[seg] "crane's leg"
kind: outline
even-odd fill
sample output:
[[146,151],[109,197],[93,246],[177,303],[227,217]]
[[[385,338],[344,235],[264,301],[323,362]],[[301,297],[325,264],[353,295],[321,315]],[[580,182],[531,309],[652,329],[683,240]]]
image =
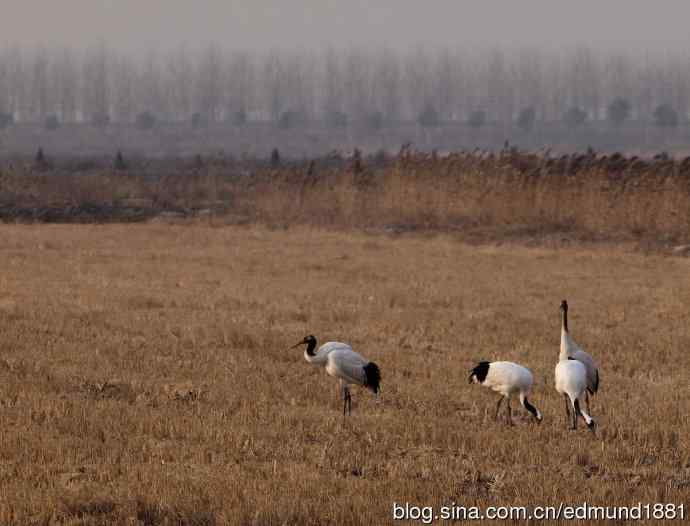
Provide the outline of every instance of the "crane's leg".
[[578,412],[579,414],[579,412],[575,406],[574,402],[573,404],[572,415],[573,415],[572,422],[572,430],[577,430]]
[[586,389],[585,394],[585,398],[587,410],[588,415],[589,414],[591,414],[590,405],[590,400],[589,393]]
[[508,420],[507,422],[509,426],[513,426],[514,425],[512,419],[512,412],[510,404],[510,399],[508,396],[507,401],[508,416]]
[[501,396],[498,401],[496,408],[495,417],[495,419],[498,423],[499,414],[499,410],[504,398],[505,397]]
[[343,414],[345,417],[345,413],[346,409],[349,416],[351,413],[351,407],[352,403],[350,390],[348,385],[344,383],[344,405]]
[[566,417],[566,425],[570,424],[569,423],[570,417],[570,402],[569,398],[567,394],[564,394],[565,405]]
[[343,416],[347,415],[346,414],[347,402],[346,390],[346,386],[342,379],[340,381],[339,379],[340,389],[340,396],[342,400],[343,404]]

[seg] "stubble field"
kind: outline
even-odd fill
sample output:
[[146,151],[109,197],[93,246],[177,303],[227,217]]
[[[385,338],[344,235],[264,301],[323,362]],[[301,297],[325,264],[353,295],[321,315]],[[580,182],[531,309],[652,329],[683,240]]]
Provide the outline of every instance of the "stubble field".
[[[523,248],[515,246],[469,246],[450,235],[391,236],[301,228],[283,230],[208,225],[143,224],[102,226],[0,226],[0,524],[340,524],[382,524],[391,522],[393,503],[478,506],[579,504],[612,505],[664,502],[688,505],[690,490],[690,284],[688,259],[629,252],[620,247]],[[581,424],[578,432],[567,431],[562,402],[552,386],[559,342],[559,303],[569,300],[573,338],[599,361],[602,387],[591,407],[600,427],[596,439]],[[322,341],[342,339],[382,367],[382,397],[376,403],[368,391],[354,390],[353,416],[344,421],[334,379],[305,362],[300,351],[286,349],[311,332]],[[533,424],[524,410],[514,402],[515,428],[492,422],[496,395],[467,381],[468,371],[479,359],[516,361],[533,369],[536,383],[531,401],[545,414],[542,425]]]

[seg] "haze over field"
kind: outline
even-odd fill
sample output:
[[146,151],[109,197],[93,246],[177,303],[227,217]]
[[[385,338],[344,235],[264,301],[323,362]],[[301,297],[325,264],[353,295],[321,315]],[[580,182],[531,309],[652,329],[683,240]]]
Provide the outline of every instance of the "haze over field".
[[655,2],[640,0],[582,0],[575,2],[564,0],[530,0],[519,2],[506,2],[502,0],[436,0],[432,2],[420,2],[416,0],[380,0],[374,3],[363,0],[344,2],[333,0],[261,0],[250,2],[239,0],[150,0],[143,2],[136,0],[68,0],[61,2],[34,0],[19,2],[11,0],[0,18],[0,32],[5,40],[24,44],[55,43],[81,47],[102,38],[115,48],[133,50],[170,47],[182,42],[199,43],[217,42],[224,46],[256,50],[318,47],[332,44],[337,47],[386,45],[397,49],[419,44],[454,46],[462,44],[514,46],[519,45],[550,46],[584,44],[600,49],[673,50],[686,49],[688,44],[686,20],[690,17],[690,4],[682,0],[662,0]]
[[[154,156],[206,154],[223,150],[236,155],[264,155],[276,146],[289,157],[313,156],[337,150],[393,151],[410,141],[423,150],[498,149],[506,140],[524,149],[550,148],[559,152],[593,148],[647,156],[662,150],[686,156],[690,133],[690,48],[684,24],[690,9],[685,2],[669,0],[652,4],[640,1],[572,2],[533,0],[523,2],[438,0],[430,3],[385,0],[372,5],[360,0],[349,2],[301,0],[278,2],[150,0],[40,2],[29,0],[6,10],[0,22],[0,153],[25,155],[35,153],[39,144],[60,155],[113,155],[113,147]],[[96,124],[105,134],[100,134],[72,124]],[[147,133],[136,137],[134,127]]]

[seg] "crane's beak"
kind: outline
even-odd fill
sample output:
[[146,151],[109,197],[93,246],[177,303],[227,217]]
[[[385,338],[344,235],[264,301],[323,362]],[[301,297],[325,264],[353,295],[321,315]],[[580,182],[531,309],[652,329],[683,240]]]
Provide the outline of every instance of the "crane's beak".
[[304,344],[305,343],[304,341],[300,341],[288,349],[289,350],[291,350]]

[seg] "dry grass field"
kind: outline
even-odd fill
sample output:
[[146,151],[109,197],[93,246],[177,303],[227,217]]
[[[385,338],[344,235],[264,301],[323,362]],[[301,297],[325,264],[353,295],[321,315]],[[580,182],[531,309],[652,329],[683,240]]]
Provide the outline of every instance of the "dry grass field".
[[[278,525],[287,524],[383,524],[391,522],[392,503],[482,505],[624,504],[666,502],[688,505],[690,490],[690,259],[631,253],[613,246],[549,249],[463,244],[450,234],[391,236],[301,228],[282,230],[202,224],[153,224],[100,226],[0,226],[0,524]],[[591,407],[600,427],[596,439],[581,425],[577,433],[566,430],[562,401],[552,386],[559,345],[559,302],[569,299],[571,334],[601,365],[602,386]],[[334,379],[305,362],[300,350],[286,350],[309,332],[325,340],[345,340],[382,367],[382,396],[377,404],[368,391],[354,390],[353,416],[344,421]],[[539,426],[514,402],[515,428],[492,422],[496,396],[483,387],[467,384],[468,370],[479,359],[504,359],[522,362],[535,372],[533,402],[545,415]]]

